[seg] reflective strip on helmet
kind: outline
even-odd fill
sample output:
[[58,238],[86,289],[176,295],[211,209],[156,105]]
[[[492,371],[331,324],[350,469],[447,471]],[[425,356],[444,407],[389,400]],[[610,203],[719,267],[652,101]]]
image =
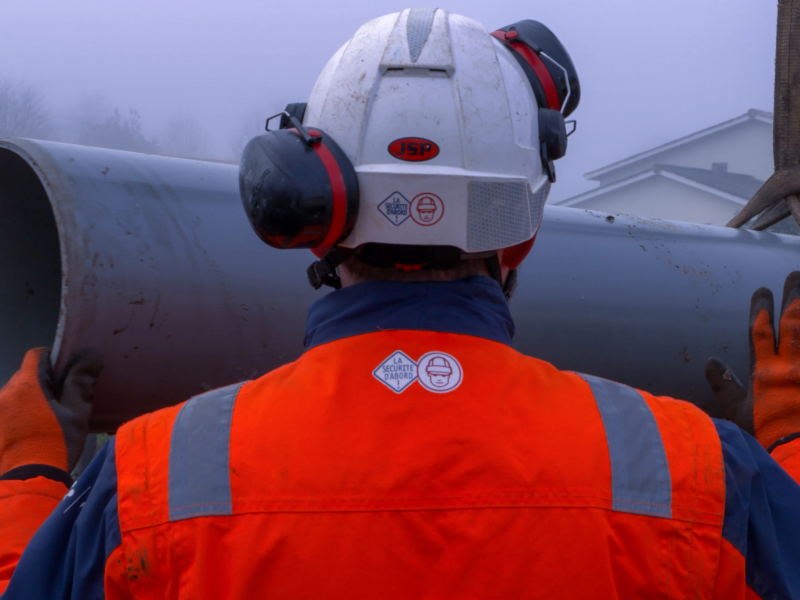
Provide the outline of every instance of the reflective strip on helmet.
[[535,231],[532,226],[530,207],[529,185],[523,181],[506,182],[471,180],[468,185],[467,210],[467,251],[478,252],[510,247],[531,238]]
[[416,63],[422,51],[430,33],[437,8],[411,8],[407,17],[407,36],[410,56],[412,63]]
[[609,450],[612,478],[612,510],[619,512],[642,514],[657,517],[672,518],[672,488],[670,471],[664,446],[656,420],[651,410],[639,392],[627,386],[588,375],[579,374],[589,384],[602,418]]
[[232,514],[232,506],[229,470],[229,446],[233,407],[239,390],[243,384],[239,383],[202,394],[193,398],[184,404],[174,421],[170,444],[168,484],[169,521],[175,521],[200,516]]

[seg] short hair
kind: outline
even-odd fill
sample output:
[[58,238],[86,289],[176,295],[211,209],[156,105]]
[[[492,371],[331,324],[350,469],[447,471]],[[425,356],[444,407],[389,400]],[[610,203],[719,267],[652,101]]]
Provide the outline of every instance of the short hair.
[[338,267],[345,269],[357,283],[378,280],[408,282],[431,281],[454,281],[477,275],[491,276],[484,258],[478,258],[463,260],[454,267],[447,269],[440,269],[424,267],[415,270],[392,266],[386,267],[374,266],[365,262],[355,254]]

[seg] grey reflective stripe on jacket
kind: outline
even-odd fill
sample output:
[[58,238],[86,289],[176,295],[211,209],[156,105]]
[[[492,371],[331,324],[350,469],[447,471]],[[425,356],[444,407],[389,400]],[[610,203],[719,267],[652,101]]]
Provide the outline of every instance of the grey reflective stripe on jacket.
[[168,491],[169,519],[175,521],[200,516],[232,514],[232,508],[229,463],[230,434],[233,410],[236,398],[243,383],[213,390],[192,398],[181,408],[173,424],[169,456]]
[[669,465],[658,425],[651,410],[639,392],[627,386],[592,376],[579,374],[589,385],[599,410],[606,434],[612,473],[612,510],[620,512],[642,514],[657,517],[672,518],[672,486]]
[[[655,417],[639,392],[627,386],[591,376],[579,374],[590,386],[599,410],[605,430],[612,473],[612,507],[614,511],[672,518],[672,488],[670,472],[665,450]],[[168,493],[170,522],[200,516],[232,514],[229,462],[230,430],[235,400],[243,383],[203,393],[189,401],[179,411],[173,426],[169,459],[169,489]]]

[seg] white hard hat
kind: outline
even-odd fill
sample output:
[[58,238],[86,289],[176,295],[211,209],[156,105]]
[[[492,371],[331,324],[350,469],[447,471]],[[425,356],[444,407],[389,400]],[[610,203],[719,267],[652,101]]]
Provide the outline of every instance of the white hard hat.
[[[505,248],[532,239],[539,225],[550,185],[540,155],[537,102],[525,72],[507,47],[476,21],[438,9],[409,9],[368,22],[334,55],[321,74],[311,94],[302,122],[307,127],[319,127],[332,137],[352,162],[358,177],[360,204],[354,229],[339,245],[352,248],[368,243],[454,246],[469,253]],[[419,208],[436,213],[426,221],[414,213]]]
[[495,280],[502,281],[496,250],[504,249],[503,264],[513,270],[525,256],[539,227],[551,181],[555,181],[554,161],[565,154],[567,137],[564,117],[578,105],[580,86],[569,55],[552,32],[539,22],[526,20],[490,33],[479,23],[441,9],[410,9],[368,22],[329,61],[315,85],[308,103],[289,104],[281,116],[280,130],[268,131],[247,143],[240,164],[240,190],[245,209],[256,234],[276,248],[310,248],[322,259],[308,268],[311,285],[340,285],[335,268],[357,250],[361,259],[376,266],[402,265],[448,269],[464,259],[484,257]]

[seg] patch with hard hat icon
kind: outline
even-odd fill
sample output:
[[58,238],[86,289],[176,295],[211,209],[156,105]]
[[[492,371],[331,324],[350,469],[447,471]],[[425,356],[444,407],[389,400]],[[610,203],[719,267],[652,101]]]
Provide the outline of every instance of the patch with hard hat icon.
[[430,392],[443,393],[450,392],[459,386],[463,378],[463,373],[460,363],[451,355],[440,352],[430,352],[423,355],[416,363],[399,349],[382,362],[373,372],[373,376],[379,381],[397,393],[401,393],[414,382],[418,380],[421,386]]
[[449,392],[457,388],[461,383],[463,376],[461,367],[458,361],[451,355],[439,352],[431,352],[422,356],[417,363],[417,377],[421,385],[426,389],[433,392],[442,393]]

